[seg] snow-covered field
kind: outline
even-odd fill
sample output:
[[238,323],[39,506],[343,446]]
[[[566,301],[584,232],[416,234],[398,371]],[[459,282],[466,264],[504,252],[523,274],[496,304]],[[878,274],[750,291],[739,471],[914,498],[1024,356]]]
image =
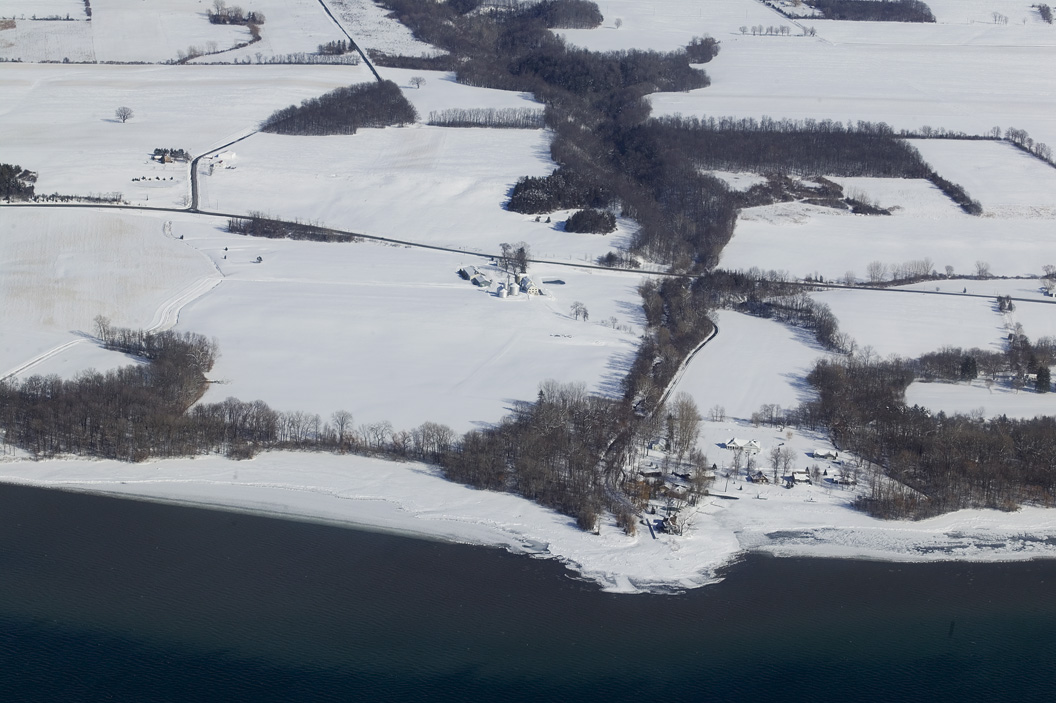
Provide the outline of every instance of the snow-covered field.
[[[696,36],[710,35],[724,42],[730,37],[740,34],[740,26],[789,27],[791,35],[787,37],[772,36],[761,38],[761,41],[785,42],[794,40],[801,31],[793,23],[756,0],[709,0],[705,2],[689,0],[596,0],[605,22],[599,27],[591,30],[560,30],[560,34],[576,45],[599,51],[638,49],[673,51],[685,46]],[[616,19],[621,19],[621,26],[616,29]]]
[[[1010,296],[1015,299],[1015,309],[1002,314],[1005,327],[1011,331],[1018,325],[1022,326],[1022,332],[1032,339],[1049,336],[1056,336],[1056,299],[1046,296],[1042,293],[1043,287],[1039,279],[1000,279],[978,280],[956,279],[915,284],[899,287],[908,290],[936,290],[946,292],[991,296]],[[1042,265],[1047,262],[1037,262]]]
[[176,239],[164,235],[162,218],[106,211],[17,209],[7,208],[0,217],[0,311],[0,328],[7,331],[0,336],[0,379],[45,356],[48,363],[29,366],[24,373],[61,373],[69,377],[85,367],[105,368],[131,363],[121,355],[104,352],[83,336],[92,334],[96,315],[108,316],[114,325],[148,328],[173,326],[180,305],[193,296],[203,293],[219,280],[219,274],[207,258]]
[[[211,257],[225,276],[214,292],[188,305],[181,313],[179,327],[217,338],[222,354],[210,377],[217,379],[203,399],[208,402],[232,396],[247,400],[261,399],[278,409],[320,413],[325,420],[336,409],[350,410],[358,423],[390,421],[398,429],[411,429],[426,421],[445,423],[460,431],[497,422],[516,401],[534,400],[540,381],[584,382],[592,391],[613,394],[634,353],[641,322],[637,304],[639,276],[534,265],[529,271],[547,294],[502,299],[456,276],[459,267],[471,264],[494,275],[495,284],[506,279],[484,259],[363,242],[334,244],[254,239],[220,233],[212,223],[175,222],[172,232]],[[574,321],[569,310],[573,301],[585,303],[591,321]]]
[[[169,235],[162,216],[98,211],[9,209],[0,225],[0,289],[6,302],[0,323],[21,333],[3,337],[0,373],[58,373],[68,378],[85,368],[108,368],[131,362],[126,357],[101,351],[90,338],[95,315],[106,315],[119,327],[178,327],[217,338],[221,351],[205,401],[262,399],[277,409],[319,413],[326,419],[334,410],[347,409],[361,422],[391,421],[397,429],[410,429],[426,421],[446,423],[461,431],[498,421],[516,401],[533,400],[541,380],[585,382],[592,391],[613,394],[633,355],[642,322],[635,291],[638,275],[538,266],[530,270],[547,295],[501,299],[456,276],[462,265],[475,265],[505,280],[478,257],[369,243],[321,243],[254,239],[223,233],[220,219],[175,214]],[[591,321],[575,321],[568,310],[574,300],[586,304]]]
[[261,40],[241,49],[233,49],[216,55],[206,56],[196,59],[196,63],[243,61],[247,59],[259,63],[258,54],[266,61],[269,57],[284,57],[290,54],[307,53],[316,53],[320,44],[347,39],[334,21],[325,13],[318,0],[247,0],[242,6],[244,10],[263,13],[266,20],[261,28]]
[[1007,143],[986,141],[933,140],[910,140],[930,165],[945,178],[963,186],[973,198],[980,201],[986,215],[1007,218],[1028,218],[1037,217],[1056,220],[1056,168],[1049,165]]
[[[0,139],[4,162],[17,164],[38,173],[37,194],[75,194],[120,192],[128,202],[157,206],[182,207],[189,196],[189,169],[185,163],[160,164],[149,159],[156,147],[184,149],[196,155],[252,132],[273,111],[340,86],[367,80],[371,74],[362,66],[85,66],[4,64],[0,66],[0,89],[5,97],[0,103]],[[135,115],[124,124],[115,118],[115,108],[129,106]]]
[[810,391],[803,380],[817,359],[827,354],[806,332],[768,320],[729,311],[717,313],[718,334],[695,356],[674,388],[674,392],[688,392],[703,413],[717,405],[722,406],[729,417],[747,419],[764,404],[776,404],[786,408],[793,407],[810,398]]
[[995,303],[992,299],[892,292],[860,289],[856,290],[835,290],[813,294],[814,299],[828,305],[839,321],[841,330],[851,336],[861,348],[870,347],[882,357],[892,354],[913,357],[947,346],[974,347],[999,351],[1007,334],[1004,317],[995,310]]
[[[1056,32],[1043,23],[909,25],[902,23],[803,21],[817,30],[817,37],[799,37],[796,27],[788,37],[740,35],[737,25],[788,23],[776,14],[758,21],[749,15],[762,5],[752,0],[727,0],[707,6],[740,7],[738,18],[693,21],[684,14],[680,20],[685,29],[664,31],[656,20],[650,21],[643,40],[652,48],[671,50],[685,44],[687,34],[710,33],[722,42],[720,55],[704,67],[713,82],[710,87],[685,93],[656,94],[651,99],[655,113],[695,115],[883,121],[897,129],[917,129],[926,125],[981,135],[995,126],[1022,128],[1044,143],[1056,145],[1056,95],[1038,83],[1056,61]],[[598,48],[618,48],[609,39],[626,31],[601,28],[565,33],[575,43]],[[680,1],[654,3],[654,7],[684,7]],[[1025,3],[1019,5],[1023,17],[1036,13]],[[998,4],[987,3],[986,15]],[[637,40],[628,37],[623,49]]]
[[[721,255],[721,266],[731,269],[745,269],[755,266],[765,269],[784,270],[798,277],[820,274],[827,280],[842,279],[850,271],[860,280],[865,280],[867,268],[874,260],[889,265],[929,258],[940,272],[948,265],[961,274],[975,273],[977,261],[986,261],[993,275],[1039,275],[1041,264],[1051,260],[1053,221],[1045,218],[1007,219],[968,216],[952,209],[947,216],[857,216],[844,211],[795,203],[785,203],[742,210],[733,238]],[[892,202],[880,199],[882,205],[889,206]],[[932,199],[935,208],[942,207]]]
[[[88,22],[84,12],[84,4],[75,0],[3,0],[0,4],[0,17],[16,17],[17,23],[13,30],[0,31],[0,57],[25,61],[104,61],[165,63],[203,52],[199,62],[259,61],[299,53],[315,53],[320,44],[346,38],[334,21],[329,18],[317,0],[255,0],[242,6],[244,10],[264,14],[265,22],[261,26],[261,40],[253,43],[250,31],[244,26],[210,24],[208,14],[214,6],[201,0],[152,0],[149,11],[145,9],[142,0],[96,0],[92,5],[92,19]],[[67,16],[75,21],[33,21],[30,17]],[[245,43],[249,45],[238,50],[233,47]]]
[[59,61],[66,59],[75,62],[94,62],[96,57],[92,40],[92,25],[81,17],[78,21],[50,21],[22,19],[14,20],[14,27],[4,28],[0,27],[0,58],[10,60],[33,61]]
[[0,0],[0,18],[30,18],[34,16],[41,17],[64,17],[68,15],[73,19],[85,19],[84,6],[83,2],[79,0]]
[[914,382],[906,389],[906,402],[911,405],[919,405],[935,412],[943,411],[949,414],[959,413],[966,414],[980,413],[983,417],[990,418],[1003,415],[1008,417],[1029,419],[1042,415],[1050,416],[1056,414],[1056,393],[1036,393],[1030,387],[1017,391],[1001,384],[995,384],[989,389],[982,380],[975,380],[971,384],[933,383]]
[[223,169],[201,178],[201,207],[224,212],[258,211],[288,219],[298,218],[367,234],[489,253],[498,252],[500,242],[528,241],[533,257],[591,262],[611,249],[626,236],[619,231],[607,236],[565,233],[557,217],[549,224],[503,209],[509,191],[521,176],[545,176],[555,167],[549,156],[549,132],[542,130],[492,130],[473,128],[445,128],[417,125],[412,127],[362,130],[351,136],[299,137],[259,133],[236,146],[235,170]]
[[391,55],[414,56],[436,56],[445,53],[433,46],[417,40],[408,28],[395,19],[388,17],[388,11],[370,0],[326,0],[331,10],[351,36],[355,38],[358,45],[366,51],[379,51]]
[[[177,59],[181,50],[185,55],[192,46],[203,52],[229,48],[251,39],[249,30],[243,26],[210,24],[207,13],[213,6],[197,0],[163,0],[148,12],[144,11],[142,0],[96,0],[92,4],[92,33],[98,61],[138,61],[163,62]],[[256,4],[247,4],[244,9],[256,9]]]

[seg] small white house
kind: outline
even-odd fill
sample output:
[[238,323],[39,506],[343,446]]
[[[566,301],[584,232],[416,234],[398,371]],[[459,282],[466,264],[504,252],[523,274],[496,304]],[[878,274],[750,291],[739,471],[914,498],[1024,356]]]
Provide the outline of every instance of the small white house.
[[833,449],[814,448],[811,453],[813,458],[831,460],[838,458],[838,450]]
[[520,282],[520,287],[523,292],[529,295],[539,295],[540,290],[530,277],[524,276]]
[[729,450],[744,450],[753,453],[758,453],[761,449],[761,445],[757,440],[751,439],[751,440],[740,438],[732,438],[725,443],[725,448]]

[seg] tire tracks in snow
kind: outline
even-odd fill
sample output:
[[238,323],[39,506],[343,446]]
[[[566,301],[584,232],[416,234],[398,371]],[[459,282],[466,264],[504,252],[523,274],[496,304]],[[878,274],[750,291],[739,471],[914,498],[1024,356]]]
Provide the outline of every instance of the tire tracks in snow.
[[[206,276],[192,283],[164,301],[155,311],[151,320],[145,329],[150,332],[165,331],[178,325],[180,312],[188,304],[210,292],[224,280],[222,277]],[[65,351],[95,338],[83,332],[81,337],[61,344],[37,355],[0,375],[0,382],[6,381],[25,372]]]

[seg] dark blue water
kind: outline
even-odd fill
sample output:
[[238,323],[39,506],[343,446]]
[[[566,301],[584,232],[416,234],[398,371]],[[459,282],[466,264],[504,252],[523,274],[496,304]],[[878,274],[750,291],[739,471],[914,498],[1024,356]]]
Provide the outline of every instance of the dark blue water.
[[0,485],[0,701],[301,701],[536,700],[815,701],[819,700],[1056,701],[1056,562],[997,565],[901,565],[853,561],[750,558],[732,568],[721,584],[675,596],[618,596],[574,579],[558,564],[485,549],[243,515]]

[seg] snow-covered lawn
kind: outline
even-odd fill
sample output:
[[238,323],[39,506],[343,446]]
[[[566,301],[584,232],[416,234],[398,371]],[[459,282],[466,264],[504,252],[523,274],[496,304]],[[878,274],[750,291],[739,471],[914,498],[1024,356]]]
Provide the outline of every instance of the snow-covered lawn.
[[828,305],[839,321],[841,331],[850,335],[861,348],[869,346],[882,357],[892,354],[914,357],[927,352],[935,351],[944,346],[975,347],[997,351],[1003,348],[1003,341],[1007,333],[1004,317],[995,310],[995,301],[979,298],[859,290],[836,290],[812,294],[813,298]]
[[181,302],[210,288],[220,277],[208,258],[179,241],[164,235],[162,218],[110,211],[16,209],[7,207],[0,216],[0,325],[6,332],[0,336],[0,379],[43,355],[53,355],[46,364],[30,366],[25,373],[60,373],[69,377],[87,367],[106,368],[131,363],[122,355],[104,352],[82,335],[94,333],[93,319],[98,315],[109,316],[114,325],[150,328],[173,325]]
[[474,128],[444,128],[419,125],[406,128],[364,129],[351,136],[303,137],[257,134],[236,146],[235,170],[223,169],[201,178],[201,207],[226,212],[260,211],[286,219],[298,218],[367,234],[489,253],[498,252],[500,242],[528,241],[533,257],[591,262],[627,238],[621,230],[608,236],[565,233],[558,217],[549,224],[503,209],[510,189],[521,176],[544,176],[554,168],[549,152],[550,133],[544,130],[493,130]]
[[729,417],[747,419],[764,404],[776,404],[786,408],[795,406],[810,397],[811,393],[804,380],[816,360],[827,354],[806,332],[773,321],[729,311],[717,312],[718,334],[693,358],[673,391],[690,393],[703,414],[716,405],[722,406]]
[[[398,429],[411,429],[426,421],[445,423],[461,431],[498,421],[517,400],[531,401],[544,379],[586,383],[591,390],[614,394],[636,347],[641,322],[635,286],[641,281],[634,275],[533,266],[529,270],[548,295],[502,299],[457,277],[459,267],[472,264],[493,274],[496,284],[506,278],[478,258],[369,243],[320,243],[254,239],[218,232],[218,222],[176,221],[172,232],[214,259],[225,278],[213,292],[187,306],[180,315],[180,328],[216,337],[222,353],[210,377],[218,380],[204,397],[208,403],[233,396],[246,400],[262,399],[277,409],[320,413],[324,419],[340,408],[354,413],[357,423],[390,421]],[[568,309],[573,301],[584,302],[592,318],[587,322],[573,320]]]
[[1031,418],[1041,415],[1056,416],[1056,393],[1036,393],[1031,386],[1017,391],[1004,384],[996,383],[989,389],[982,380],[975,380],[971,384],[933,383],[914,382],[906,389],[906,402],[910,405],[919,405],[935,412],[970,414],[977,412],[988,418],[1004,415],[1013,418]]
[[[189,195],[189,167],[180,163],[161,165],[149,159],[156,147],[185,149],[196,155],[251,132],[273,111],[340,86],[372,79],[365,67],[297,66],[86,66],[1,64],[0,71],[4,100],[0,101],[0,144],[3,148],[3,162],[17,164],[38,173],[37,194],[83,194],[119,192],[130,202],[155,206],[183,207]],[[129,106],[135,114],[124,124],[115,118],[115,108]]]

